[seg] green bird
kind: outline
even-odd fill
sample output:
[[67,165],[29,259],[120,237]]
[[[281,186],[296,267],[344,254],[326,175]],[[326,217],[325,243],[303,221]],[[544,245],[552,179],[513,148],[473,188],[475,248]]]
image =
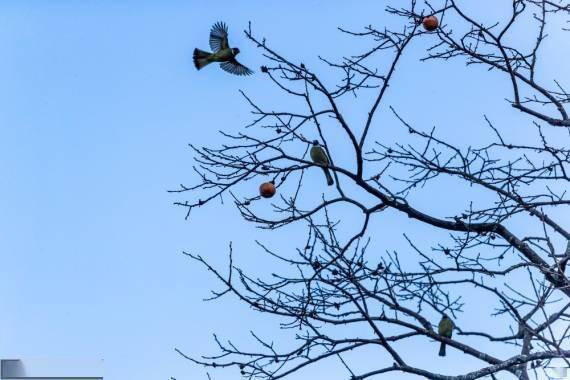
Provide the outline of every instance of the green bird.
[[254,72],[238,62],[235,58],[241,51],[237,48],[230,48],[228,40],[228,28],[226,24],[222,22],[218,22],[211,28],[209,41],[210,47],[213,51],[212,53],[195,48],[193,54],[193,60],[196,68],[199,70],[211,63],[215,62],[219,62],[222,69],[227,72],[240,76],[250,75]]
[[[444,314],[438,326],[438,334],[443,337],[450,338],[452,337],[452,334],[454,326],[453,322],[448,316]],[[440,346],[439,355],[440,356],[446,356],[446,344],[447,343],[441,342]]]
[[310,155],[313,162],[321,165],[326,177],[328,186],[331,186],[335,183],[329,169],[325,166],[329,166],[329,160],[327,155],[325,151],[319,144],[317,140],[314,140],[310,151]]

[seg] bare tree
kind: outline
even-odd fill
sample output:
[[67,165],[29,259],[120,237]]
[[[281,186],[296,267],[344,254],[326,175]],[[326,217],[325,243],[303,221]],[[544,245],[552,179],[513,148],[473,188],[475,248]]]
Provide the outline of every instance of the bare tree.
[[[234,264],[230,247],[228,269],[215,268],[201,255],[187,254],[215,275],[224,288],[214,293],[212,300],[231,294],[255,310],[279,320],[295,340],[295,347],[281,347],[252,333],[259,345],[245,348],[216,339],[220,354],[195,359],[179,352],[193,362],[212,367],[238,367],[244,378],[282,379],[326,360],[338,360],[348,371],[338,377],[354,379],[391,378],[403,372],[430,379],[532,378],[554,358],[570,358],[570,278],[563,273],[570,256],[570,233],[555,211],[570,205],[566,191],[570,180],[569,117],[566,110],[570,95],[554,77],[542,84],[537,73],[541,47],[548,33],[566,33],[570,4],[555,0],[513,0],[510,18],[487,25],[473,18],[457,0],[428,3],[410,2],[406,8],[388,7],[385,12],[402,21],[398,30],[379,29],[369,26],[360,31],[339,30],[356,38],[369,39],[374,46],[361,54],[336,61],[321,58],[329,70],[342,74],[341,82],[330,86],[317,72],[278,53],[249,29],[244,34],[261,50],[268,63],[260,69],[283,93],[302,102],[302,109],[268,111],[243,93],[253,110],[254,120],[237,134],[225,134],[228,143],[219,148],[194,147],[198,183],[174,191],[189,194],[192,200],[176,203],[190,212],[222,197],[231,197],[244,220],[271,231],[296,223],[306,223],[307,234],[294,239],[303,243],[274,250],[259,241],[259,248],[293,270],[266,276],[247,273]],[[433,130],[424,130],[409,123],[396,107],[382,106],[387,92],[398,83],[393,74],[414,41],[430,38],[433,43],[422,60],[464,60],[466,73],[488,69],[507,77],[513,95],[504,103],[521,111],[537,134],[534,144],[513,143],[488,117],[484,118],[491,143],[476,147],[453,143]],[[369,229],[375,219],[402,213],[409,218],[409,226],[428,226],[442,241],[431,247],[419,246],[409,233],[403,233],[409,247],[405,255],[416,255],[415,265],[403,264],[400,251],[371,251],[377,231]],[[409,340],[432,349],[442,342],[475,361],[478,369],[450,375],[418,366],[403,346]],[[467,198],[460,213],[442,216],[414,204],[415,195],[436,181],[449,181],[449,191],[461,194],[467,187],[478,194],[476,203]],[[320,169],[307,154],[315,137],[326,150],[335,181],[334,188],[318,198],[305,184],[309,174]],[[389,113],[409,134],[407,140],[390,146],[374,138],[379,110]],[[273,200],[271,213],[254,206],[267,199],[239,194],[239,185],[247,181],[266,181],[270,178],[280,195]],[[368,349],[378,349],[391,364],[363,372],[343,358],[348,352]],[[465,302],[492,304],[496,310],[484,324],[463,323],[461,315]],[[349,122],[342,104],[365,101],[371,105],[362,126]],[[525,46],[511,46],[508,36],[522,23],[536,29],[536,38]],[[331,135],[344,135],[342,150],[354,155],[353,166],[337,164]],[[443,314],[451,316],[455,325],[452,339],[439,335],[437,326]],[[430,33],[421,26],[426,15],[434,15],[440,20],[438,29]],[[380,54],[392,57],[387,68],[374,67],[373,58]],[[342,218],[347,209],[361,217]],[[561,59],[568,59],[570,54],[561,52]]]

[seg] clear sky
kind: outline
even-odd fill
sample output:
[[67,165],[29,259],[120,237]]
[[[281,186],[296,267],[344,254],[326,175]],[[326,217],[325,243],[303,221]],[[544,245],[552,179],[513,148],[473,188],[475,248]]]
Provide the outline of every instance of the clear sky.
[[[211,333],[247,341],[248,329],[257,326],[263,332],[278,337],[275,321],[256,315],[230,298],[221,303],[202,303],[217,282],[180,253],[184,250],[209,256],[216,264],[224,265],[228,242],[233,240],[241,263],[262,274],[260,252],[252,250],[252,233],[277,245],[287,242],[285,236],[262,234],[242,222],[228,203],[199,210],[191,220],[184,221],[184,210],[171,205],[177,198],[166,191],[196,181],[192,171],[192,153],[186,144],[215,145],[222,142],[216,130],[234,131],[250,120],[249,107],[238,94],[240,88],[267,105],[282,99],[258,71],[264,57],[242,36],[248,22],[277,50],[320,71],[317,54],[335,58],[359,52],[362,45],[336,31],[337,25],[351,28],[398,23],[383,13],[386,1],[304,1],[271,2],[261,1],[11,1],[0,2],[0,357],[58,357],[105,358],[107,379],[206,379],[204,370],[185,361],[173,351],[176,346],[190,354],[213,353]],[[476,138],[484,127],[483,112],[497,122],[507,123],[506,132],[523,137],[533,129],[502,100],[510,95],[505,79],[476,68],[466,68],[460,61],[447,65],[417,62],[430,41],[423,41],[401,62],[388,102],[403,111],[408,120],[427,130],[435,125],[454,139]],[[209,28],[220,19],[230,26],[230,41],[241,49],[240,60],[258,73],[246,78],[232,76],[212,66],[197,73],[191,61],[193,47],[207,48]],[[556,36],[546,45],[542,73],[563,73],[568,81],[567,61],[556,58],[562,50]],[[474,12],[482,17],[493,18],[484,11],[492,6],[497,15],[504,11],[493,0],[470,2]],[[363,98],[349,112],[349,118],[361,117],[368,98]],[[312,375],[332,379],[337,367],[321,368]],[[465,201],[456,195],[435,194],[436,201]],[[437,350],[436,343],[416,348],[418,356]],[[532,34],[523,28],[515,38],[528,39]],[[215,379],[237,378],[236,373],[217,375]],[[420,236],[428,230],[407,231]],[[380,120],[391,120],[386,110]],[[374,357],[360,357],[364,361],[374,361]]]

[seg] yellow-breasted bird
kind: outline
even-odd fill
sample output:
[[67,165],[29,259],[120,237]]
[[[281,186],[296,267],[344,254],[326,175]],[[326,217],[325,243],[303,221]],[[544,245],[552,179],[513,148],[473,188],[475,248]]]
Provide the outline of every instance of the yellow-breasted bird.
[[[454,326],[453,322],[448,316],[444,314],[438,326],[438,334],[443,337],[450,338],[452,337],[452,334]],[[446,344],[447,343],[441,342],[440,346],[439,355],[440,356],[446,356]]]
[[213,52],[212,53],[195,48],[193,54],[193,60],[196,68],[199,70],[209,64],[215,62],[219,62],[221,68],[225,71],[239,76],[252,74],[254,72],[238,62],[235,58],[241,51],[237,48],[230,48],[228,40],[228,26],[223,22],[218,22],[212,26],[210,33],[209,44]]
[[310,152],[310,154],[312,161],[323,166],[322,168],[325,174],[327,181],[328,186],[331,186],[335,183],[329,169],[327,167],[329,164],[329,160],[327,155],[325,151],[319,144],[317,140],[314,140]]

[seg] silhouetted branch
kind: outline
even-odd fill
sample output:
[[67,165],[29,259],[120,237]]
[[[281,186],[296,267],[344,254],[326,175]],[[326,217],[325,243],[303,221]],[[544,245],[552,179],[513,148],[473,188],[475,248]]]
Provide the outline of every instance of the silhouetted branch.
[[[570,279],[565,273],[570,251],[555,248],[570,241],[570,233],[559,213],[570,205],[567,194],[570,147],[551,131],[570,127],[567,111],[570,95],[557,80],[550,86],[539,81],[540,53],[551,17],[570,16],[570,5],[561,1],[513,0],[510,16],[486,26],[467,13],[456,0],[427,2],[423,7],[411,0],[406,8],[387,7],[387,13],[402,20],[400,30],[379,29],[369,26],[360,31],[339,30],[351,38],[368,39],[374,44],[369,50],[338,60],[320,57],[325,68],[342,76],[338,84],[329,84],[318,71],[284,56],[248,28],[245,36],[260,49],[267,62],[260,72],[285,95],[300,99],[298,109],[272,104],[270,110],[242,92],[251,109],[253,121],[234,134],[222,133],[228,143],[216,148],[192,147],[196,157],[194,169],[199,183],[174,190],[193,199],[177,203],[189,212],[224,196],[231,199],[245,221],[270,230],[304,222],[308,234],[291,239],[291,246],[276,249],[257,241],[259,249],[275,261],[271,276],[250,274],[234,263],[231,245],[228,271],[218,269],[200,255],[187,254],[216,277],[223,289],[214,291],[209,301],[232,295],[256,311],[280,321],[282,329],[290,331],[295,345],[279,344],[251,332],[254,349],[215,339],[220,354],[196,358],[177,352],[197,364],[218,368],[237,367],[244,378],[280,379],[326,361],[337,360],[346,371],[345,378],[362,379],[407,373],[430,379],[467,380],[502,374],[525,380],[553,359],[570,357]],[[467,72],[482,67],[499,72],[509,80],[510,105],[524,113],[537,134],[534,144],[515,143],[486,115],[483,133],[488,133],[489,142],[482,146],[458,145],[452,139],[408,122],[406,115],[385,103],[385,94],[399,84],[395,69],[407,56],[411,45],[428,37],[435,41],[421,61],[463,59]],[[475,361],[479,369],[462,374],[445,374],[417,366],[402,342],[413,342],[435,346],[441,341]],[[408,216],[410,225],[428,227],[440,241],[431,248],[408,232],[402,234],[408,247],[405,252],[386,249],[382,253],[370,248],[378,234],[372,222],[398,214]],[[419,203],[417,195],[429,190],[431,184],[449,184],[449,192],[460,194],[467,189],[478,194],[477,202],[465,198],[462,210],[446,215],[442,210]],[[336,184],[319,198],[306,179],[325,165],[314,163],[309,154],[312,141],[317,139],[327,153]],[[378,113],[390,114],[409,135],[394,145],[376,140]],[[273,181],[279,195],[270,201],[254,194],[243,195],[240,184],[251,181]],[[346,355],[349,351],[380,351],[378,368],[372,371],[358,369]],[[495,307],[488,322],[476,324],[461,317],[467,302]],[[532,23],[537,35],[527,46],[514,46],[508,37],[520,23]],[[347,100],[369,106],[362,126],[348,121]],[[437,325],[443,314],[453,317],[455,334],[450,338],[438,334]],[[421,24],[426,15],[436,15],[441,23],[436,31],[426,32]],[[334,158],[341,148],[352,153],[354,162],[347,166]],[[390,58],[387,67],[377,67],[376,55]],[[332,140],[332,135],[345,137],[342,147]],[[490,346],[501,348],[502,355],[491,354]],[[361,217],[343,218],[347,212]]]

